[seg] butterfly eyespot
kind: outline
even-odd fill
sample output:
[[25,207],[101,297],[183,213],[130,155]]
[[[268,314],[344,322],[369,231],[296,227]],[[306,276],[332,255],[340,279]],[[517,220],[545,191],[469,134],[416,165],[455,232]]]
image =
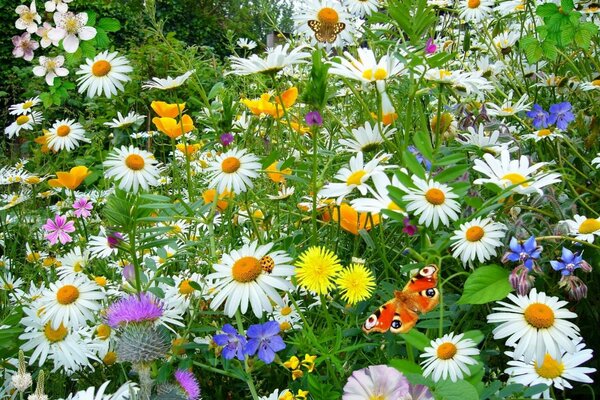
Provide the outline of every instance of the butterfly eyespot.
[[420,275],[426,277],[432,276],[437,270],[438,269],[434,266],[427,266],[423,268],[419,271],[419,273]]
[[433,288],[429,288],[431,289],[427,289],[421,292],[421,294],[425,296],[430,298],[434,298],[437,294],[437,289]]
[[374,327],[376,325],[377,321],[377,317],[373,314],[365,321],[364,325],[366,329],[370,329]]
[[395,329],[399,329],[402,325],[401,321],[399,320],[393,320],[391,324],[391,328]]

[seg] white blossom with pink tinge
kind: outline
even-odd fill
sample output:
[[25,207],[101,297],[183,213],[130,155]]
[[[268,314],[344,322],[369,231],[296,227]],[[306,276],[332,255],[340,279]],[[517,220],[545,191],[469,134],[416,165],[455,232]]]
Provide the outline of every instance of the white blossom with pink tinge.
[[88,16],[86,12],[75,14],[72,12],[62,13],[58,12],[54,14],[54,20],[56,27],[51,30],[48,34],[49,39],[53,41],[58,41],[63,40],[63,46],[66,52],[71,53],[75,53],[79,47],[80,40],[86,41],[92,39],[96,36],[97,32],[95,28],[90,26],[85,26],[88,20]]

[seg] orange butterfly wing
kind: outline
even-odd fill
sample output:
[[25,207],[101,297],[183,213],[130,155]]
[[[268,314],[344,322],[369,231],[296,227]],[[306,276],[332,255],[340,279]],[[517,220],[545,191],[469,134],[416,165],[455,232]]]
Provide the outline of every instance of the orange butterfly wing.
[[345,23],[338,23],[332,24],[324,23],[320,21],[316,20],[309,20],[307,23],[310,29],[315,33],[315,37],[318,42],[327,43],[331,43],[335,42],[338,34],[344,30],[346,26]]
[[438,268],[434,265],[428,265],[420,270],[416,275],[412,277],[403,290],[395,292],[395,298],[387,302],[372,314],[365,322],[362,328],[365,333],[376,332],[383,333],[389,330],[394,333],[405,333],[411,330],[417,323],[419,313],[425,313],[430,311],[438,305],[439,301],[439,292],[437,288],[437,274]]

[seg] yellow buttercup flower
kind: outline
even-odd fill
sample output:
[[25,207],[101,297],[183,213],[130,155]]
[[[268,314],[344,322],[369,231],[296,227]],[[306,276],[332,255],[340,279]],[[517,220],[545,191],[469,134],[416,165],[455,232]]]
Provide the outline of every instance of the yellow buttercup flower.
[[48,182],[51,187],[64,187],[69,189],[74,190],[82,183],[85,178],[91,174],[87,167],[83,166],[78,166],[73,168],[68,172],[64,172],[60,171],[56,173],[57,177],[56,179],[50,179]]
[[174,118],[178,116],[185,109],[186,103],[176,104],[167,103],[162,101],[153,101],[151,104],[152,109],[161,117],[165,117]]
[[289,360],[283,363],[284,367],[288,368],[289,369],[297,369],[300,364],[300,360],[295,356],[291,356]]
[[305,354],[304,360],[302,361],[302,365],[306,368],[309,373],[313,373],[315,365],[315,360],[317,359],[317,355],[312,356],[308,354]]

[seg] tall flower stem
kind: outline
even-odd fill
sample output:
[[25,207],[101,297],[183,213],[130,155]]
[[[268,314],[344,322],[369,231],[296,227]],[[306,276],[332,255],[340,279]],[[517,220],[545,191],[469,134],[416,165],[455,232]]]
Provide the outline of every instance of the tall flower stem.
[[[248,386],[252,396],[252,400],[260,400],[254,384],[251,372],[252,372],[248,362],[248,356],[246,356],[244,361],[245,371],[247,375],[247,380],[246,382]],[[236,322],[238,327],[238,331],[239,331],[241,335],[244,331],[242,317],[240,312],[238,308],[235,315],[236,317]]]
[[314,125],[311,130],[312,144],[312,157],[313,157],[311,181],[312,197],[312,201],[311,220],[312,226],[311,245],[316,245],[317,243],[318,230],[317,217],[317,186],[318,164],[318,129]]

